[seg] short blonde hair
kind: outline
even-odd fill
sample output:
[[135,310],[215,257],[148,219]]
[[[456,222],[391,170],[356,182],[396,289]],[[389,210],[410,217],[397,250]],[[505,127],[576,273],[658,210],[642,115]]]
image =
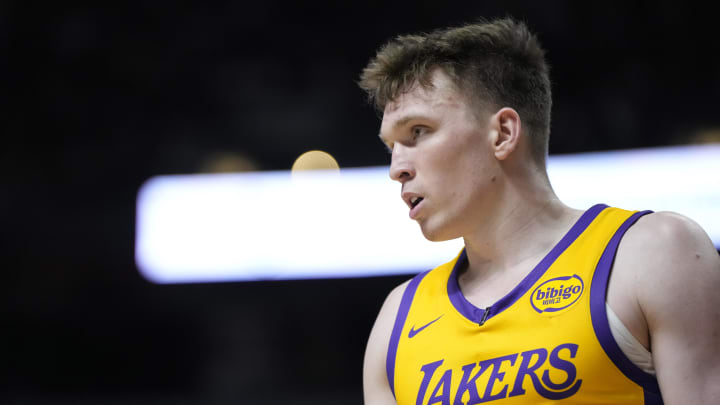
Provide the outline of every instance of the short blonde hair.
[[434,69],[440,68],[451,77],[458,89],[479,107],[501,108],[507,106],[517,110],[529,131],[534,159],[544,166],[548,147],[552,100],[548,66],[545,60],[545,53],[535,35],[531,33],[525,24],[509,18],[490,21],[482,20],[477,23],[437,30],[426,34],[399,36],[385,44],[370,61],[362,72],[359,83],[360,87],[367,92],[369,100],[381,114],[386,105],[417,84],[431,88],[431,74]]

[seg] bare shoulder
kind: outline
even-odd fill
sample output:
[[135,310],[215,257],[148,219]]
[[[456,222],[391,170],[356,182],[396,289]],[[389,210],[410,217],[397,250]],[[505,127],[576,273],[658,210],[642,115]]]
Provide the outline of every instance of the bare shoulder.
[[693,220],[683,215],[674,212],[664,211],[649,214],[642,217],[638,220],[637,224],[629,229],[627,238],[632,238],[631,235],[642,236],[645,243],[649,242],[664,243],[671,243],[682,248],[690,243],[700,241],[700,239],[706,239],[709,247],[712,247],[711,242],[702,228]]
[[404,293],[408,285],[411,280],[407,280],[393,289],[386,298],[380,310],[372,329],[368,345],[372,344],[378,346],[383,346],[386,351],[396,316]]
[[387,379],[385,363],[391,335],[394,324],[403,295],[410,281],[410,279],[394,288],[387,296],[376,319],[368,340],[364,359],[363,372],[363,388],[365,404],[391,405],[396,403]]
[[394,307],[393,318],[397,311],[402,297],[408,285],[412,279],[409,279],[393,288],[386,298],[383,304],[381,311],[387,307]]
[[711,293],[707,287],[720,288],[720,257],[711,240],[700,226],[691,219],[673,212],[658,212],[641,217],[636,224],[628,229],[618,249],[614,267],[626,274],[620,275],[632,284],[632,291],[648,322],[661,311],[665,311],[668,305],[674,305],[672,299],[680,299],[693,290],[698,298]]
[[706,267],[702,264],[710,265],[719,263],[718,254],[710,239],[705,232],[696,222],[682,215],[672,212],[658,212],[641,217],[635,225],[629,228],[620,246],[618,253],[618,260],[640,265],[645,271],[652,272],[668,269],[680,276],[685,276],[684,272]]
[[[380,328],[384,328],[389,322],[391,329],[394,324],[403,294],[411,280],[407,280],[394,288],[387,296],[381,308],[375,323],[373,330]],[[390,331],[388,331],[388,338]]]
[[657,376],[665,403],[719,403],[720,399],[720,296],[717,292],[720,287],[720,257],[711,240],[699,225],[687,217],[672,212],[661,212],[643,216],[627,232],[617,251],[615,266],[622,272],[621,276],[628,283],[622,286],[636,304],[646,325]]

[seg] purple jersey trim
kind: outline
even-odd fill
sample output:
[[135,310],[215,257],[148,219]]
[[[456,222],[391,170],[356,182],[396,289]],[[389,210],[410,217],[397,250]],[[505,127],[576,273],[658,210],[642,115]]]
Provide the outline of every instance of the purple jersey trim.
[[389,384],[393,396],[395,396],[394,387],[394,374],[396,357],[398,345],[405,322],[414,296],[419,283],[430,270],[416,275],[407,285],[402,297],[391,335],[387,354],[386,365],[386,371]]
[[643,371],[625,356],[611,334],[606,308],[606,296],[609,277],[619,243],[627,229],[641,217],[652,211],[635,212],[619,227],[606,247],[597,265],[590,288],[590,300],[592,324],[597,338],[606,353],[618,369],[626,376],[644,389],[645,393],[645,404],[662,404],[658,383],[654,376]]
[[[464,248],[456,263],[449,278],[447,289],[450,300],[455,308],[466,318],[481,325],[489,319],[497,315],[512,305],[532,287],[542,276],[550,266],[578,237],[607,205],[597,204],[587,210],[556,245],[514,289],[491,306],[486,309],[477,308],[465,298],[460,289],[457,278],[458,272],[467,265],[467,257]],[[487,309],[488,315],[484,316]]]

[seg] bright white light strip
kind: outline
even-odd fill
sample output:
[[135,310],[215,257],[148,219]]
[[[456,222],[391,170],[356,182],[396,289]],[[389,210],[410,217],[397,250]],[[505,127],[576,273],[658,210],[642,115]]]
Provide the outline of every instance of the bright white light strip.
[[559,198],[575,208],[583,208],[599,202],[632,210],[674,211],[689,217],[702,226],[712,239],[716,247],[720,248],[720,144],[714,144],[604,152],[551,156],[548,165],[550,179]]
[[[462,240],[437,243],[426,242],[415,223],[408,218],[408,209],[399,197],[400,187],[388,178],[387,167],[344,169],[340,172],[305,172],[293,175],[289,172],[164,176],[153,177],[140,188],[137,202],[136,261],[142,274],[152,282],[167,283],[349,277],[412,273],[431,268],[452,258],[462,247]],[[720,246],[720,145],[712,145],[551,156],[548,167],[553,186],[560,198],[573,207],[584,209],[599,202],[630,209],[673,210],[693,218],[710,234],[716,246]]]

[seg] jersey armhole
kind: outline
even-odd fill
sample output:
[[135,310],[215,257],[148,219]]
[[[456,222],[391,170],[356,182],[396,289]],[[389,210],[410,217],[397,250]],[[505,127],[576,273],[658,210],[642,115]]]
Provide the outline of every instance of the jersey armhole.
[[430,270],[428,270],[415,276],[408,284],[403,294],[393,327],[388,348],[386,363],[386,371],[389,385],[393,396],[395,396],[394,381],[395,363],[398,345],[405,322],[417,288],[420,282]]
[[653,211],[641,211],[633,214],[620,226],[610,240],[602,254],[595,270],[591,286],[590,295],[591,318],[596,337],[607,355],[618,369],[628,378],[643,388],[645,399],[644,403],[649,405],[662,404],[659,388],[656,377],[645,372],[634,364],[622,351],[613,337],[610,329],[606,307],[606,297],[609,278],[620,241],[627,230],[641,217]]

